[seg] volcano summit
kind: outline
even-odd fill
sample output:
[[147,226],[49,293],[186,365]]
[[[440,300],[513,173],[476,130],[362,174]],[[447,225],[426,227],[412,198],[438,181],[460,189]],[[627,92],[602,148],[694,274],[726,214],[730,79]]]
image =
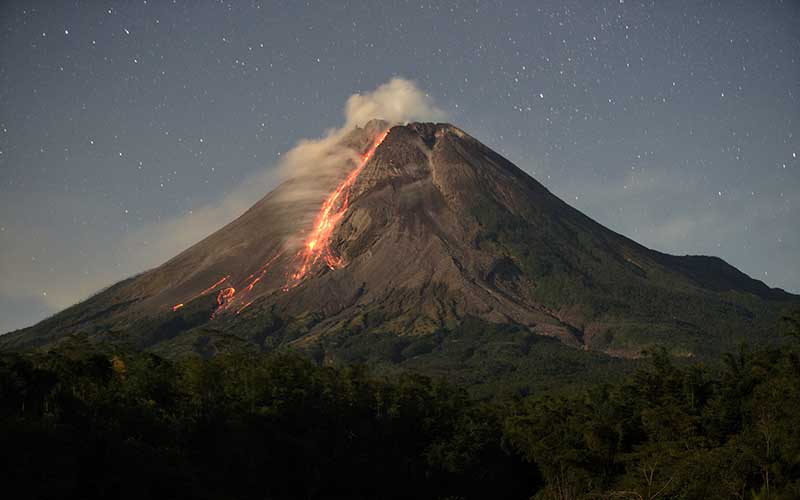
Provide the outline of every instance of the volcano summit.
[[[571,348],[633,358],[644,348],[660,345],[681,356],[706,356],[730,348],[741,342],[773,341],[776,322],[785,309],[799,303],[797,297],[754,280],[716,257],[669,255],[646,248],[606,228],[563,202],[523,171],[455,126],[438,123],[413,123],[395,126],[375,119],[343,135],[331,160],[341,165],[335,174],[291,177],[231,223],[159,267],[119,283],[37,325],[0,337],[0,347],[13,350],[52,345],[76,333],[95,343],[110,343],[172,355],[195,353],[205,357],[232,350],[269,350],[291,347],[310,351],[321,360],[378,360],[413,365],[421,360],[492,356],[510,342],[514,351],[525,355],[550,336]],[[463,331],[494,331],[491,349]]]

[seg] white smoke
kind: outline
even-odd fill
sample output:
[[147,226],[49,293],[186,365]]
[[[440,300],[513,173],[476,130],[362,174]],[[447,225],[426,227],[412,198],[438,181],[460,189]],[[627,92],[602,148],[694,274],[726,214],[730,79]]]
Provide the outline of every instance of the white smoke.
[[444,119],[446,116],[444,112],[436,107],[428,94],[422,92],[413,81],[397,77],[378,87],[375,91],[365,94],[354,94],[348,98],[345,108],[345,114],[346,120],[343,129],[349,129],[355,126],[362,126],[370,120],[377,118],[385,120],[393,124],[398,123],[403,124],[413,121],[435,121]]
[[339,175],[338,170],[347,165],[349,161],[358,159],[355,152],[340,145],[343,137],[357,127],[362,127],[371,120],[380,119],[392,124],[403,124],[413,121],[434,121],[446,119],[445,113],[435,106],[431,97],[420,90],[413,81],[396,77],[371,92],[363,94],[353,94],[346,101],[344,112],[345,121],[342,126],[327,131],[324,137],[317,139],[307,139],[299,141],[297,145],[285,155],[279,166],[280,171],[287,177],[294,177],[307,174],[316,176]]

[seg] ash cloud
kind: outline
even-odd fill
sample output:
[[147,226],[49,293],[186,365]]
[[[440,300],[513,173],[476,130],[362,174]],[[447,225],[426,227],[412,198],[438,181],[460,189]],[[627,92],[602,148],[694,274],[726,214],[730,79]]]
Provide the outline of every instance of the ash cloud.
[[445,119],[446,115],[443,111],[436,107],[428,94],[422,92],[413,81],[401,78],[394,78],[379,87],[374,91],[366,94],[354,94],[347,101],[345,109],[346,120],[344,130],[357,126],[362,126],[371,119],[378,118],[385,120],[391,123],[407,123],[411,121],[435,121]]
[[278,167],[285,178],[294,178],[314,175],[329,176],[338,176],[354,162],[358,160],[358,153],[343,145],[342,140],[357,127],[364,127],[370,120],[377,119],[384,120],[391,125],[407,123],[411,121],[434,121],[446,118],[445,112],[436,107],[429,95],[420,90],[413,81],[396,77],[371,92],[351,95],[347,100],[344,111],[344,124],[340,127],[328,130],[322,138],[301,140],[294,148],[287,153]]
[[[109,209],[108,200],[83,196],[63,197],[59,203],[64,208],[35,218],[42,220],[63,217],[62,231],[46,231],[38,227],[4,226],[0,239],[5,250],[0,253],[0,269],[5,279],[0,282],[0,302],[12,306],[24,300],[36,305],[14,317],[0,318],[0,333],[28,325],[88,297],[93,293],[120,280],[161,264],[233,220],[280,183],[289,181],[282,193],[282,200],[297,207],[296,216],[309,223],[329,188],[359,159],[356,152],[341,145],[342,139],[357,127],[362,127],[372,119],[382,119],[392,124],[420,121],[444,120],[446,116],[413,81],[397,77],[369,92],[351,95],[345,103],[343,124],[326,132],[322,138],[300,140],[279,162],[251,176],[236,189],[215,203],[195,208],[189,213],[144,224],[132,230],[121,232],[101,223],[91,227],[81,227],[80,232],[70,231],[75,225],[75,214],[103,213]],[[29,257],[43,248],[59,249],[45,265]],[[21,196],[6,196],[6,202],[27,206],[31,197]],[[33,213],[41,209],[32,203],[28,210]],[[74,245],[64,245],[65,240],[75,239]]]

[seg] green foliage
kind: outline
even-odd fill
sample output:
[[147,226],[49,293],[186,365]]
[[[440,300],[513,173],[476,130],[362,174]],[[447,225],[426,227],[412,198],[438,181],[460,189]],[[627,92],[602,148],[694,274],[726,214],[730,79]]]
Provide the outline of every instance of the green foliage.
[[[381,377],[363,365],[321,366],[299,355],[221,355],[205,361],[196,357],[174,362],[149,353],[100,352],[78,335],[49,353],[0,356],[0,466],[6,473],[4,487],[18,498],[376,498],[701,499],[793,499],[800,495],[800,356],[796,345],[753,352],[743,346],[711,369],[696,365],[677,366],[666,350],[653,351],[641,367],[623,379],[568,392],[532,390],[529,396],[498,391],[495,398],[474,399],[462,388],[423,376],[401,373]],[[420,356],[449,348],[447,336],[437,336],[435,346],[393,345],[390,337],[375,339],[381,347]],[[463,334],[492,338],[513,332],[479,332],[477,323]],[[462,353],[455,357],[467,363],[476,353]]]
[[[557,203],[542,213],[530,207],[525,214],[512,213],[501,202],[478,196],[469,212],[480,229],[475,241],[480,249],[509,261],[504,267],[515,269],[527,279],[517,284],[512,272],[505,280],[536,302],[556,311],[571,311],[579,307],[576,324],[601,326],[608,334],[588,339],[588,347],[595,349],[637,355],[642,348],[667,347],[675,354],[690,353],[698,359],[714,360],[723,352],[733,349],[742,340],[777,343],[776,319],[780,317],[784,307],[797,307],[797,301],[743,275],[719,259],[699,256],[676,257],[649,251],[622,237],[618,237],[565,205]],[[796,332],[800,319],[795,316],[792,320]]]
[[536,488],[538,475],[515,453],[503,447],[499,411],[489,405],[475,406],[463,391],[421,376],[405,375],[389,380],[371,376],[362,365],[343,368],[321,367],[300,356],[219,356],[209,360],[189,359],[176,363],[151,354],[101,354],[89,350],[81,354],[71,349],[68,354],[6,355],[0,358],[0,440],[6,491],[23,492],[14,498],[150,498],[154,497],[213,498],[485,498],[495,493],[521,499]]
[[620,384],[595,388],[578,397],[529,399],[518,414],[505,421],[505,432],[509,443],[542,470],[546,485],[538,496],[542,498],[681,498],[704,499],[749,498],[797,498],[800,475],[800,400],[800,366],[796,349],[770,350],[752,353],[743,347],[738,354],[725,356],[724,370],[716,373],[697,366],[682,368],[674,366],[664,350],[651,354],[649,367],[640,370]]
[[[522,327],[489,323],[472,318],[467,318],[453,331],[442,330],[433,335],[416,337],[400,337],[409,343],[401,352],[402,358],[394,367],[402,370],[437,375],[468,389],[470,394],[478,398],[523,396],[548,392],[562,392],[584,389],[597,383],[617,380],[637,366],[635,362],[611,357],[600,353],[583,351],[567,346],[555,339],[535,334]],[[363,347],[369,342],[359,339]],[[387,368],[378,362],[374,366]]]

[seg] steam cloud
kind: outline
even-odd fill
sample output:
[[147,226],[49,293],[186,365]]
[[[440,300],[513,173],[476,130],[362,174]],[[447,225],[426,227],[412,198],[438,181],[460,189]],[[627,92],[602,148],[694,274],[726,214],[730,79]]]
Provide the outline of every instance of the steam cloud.
[[385,120],[391,123],[406,123],[412,121],[434,121],[444,119],[446,114],[435,106],[429,96],[421,91],[412,81],[401,78],[394,78],[380,86],[374,91],[364,95],[354,94],[347,101],[345,109],[346,121],[343,129],[347,130],[355,126],[362,126],[371,119],[378,118]]
[[[297,216],[306,220],[311,219],[332,179],[337,178],[357,160],[353,150],[341,146],[340,141],[356,127],[362,127],[371,119],[382,119],[392,124],[400,124],[412,121],[433,121],[446,119],[445,113],[434,105],[433,100],[412,81],[401,78],[394,78],[371,92],[351,95],[345,103],[343,126],[326,131],[322,138],[300,140],[278,163],[250,177],[238,188],[215,203],[195,209],[190,213],[143,225],[120,239],[103,242],[99,235],[90,256],[71,246],[65,248],[60,235],[43,234],[24,228],[15,228],[14,252],[0,252],[0,270],[6,278],[0,283],[0,298],[14,304],[26,298],[40,301],[52,312],[62,309],[119,280],[160,264],[197,242],[234,219],[281,182],[289,178],[295,180],[291,189],[284,190],[281,201],[298,206]],[[38,263],[30,261],[28,249],[45,245],[60,249],[59,266],[44,271]],[[40,319],[41,309],[22,321],[0,321],[0,333]],[[100,200],[89,201],[84,198],[68,202],[79,205],[74,210],[92,212],[104,209]]]

